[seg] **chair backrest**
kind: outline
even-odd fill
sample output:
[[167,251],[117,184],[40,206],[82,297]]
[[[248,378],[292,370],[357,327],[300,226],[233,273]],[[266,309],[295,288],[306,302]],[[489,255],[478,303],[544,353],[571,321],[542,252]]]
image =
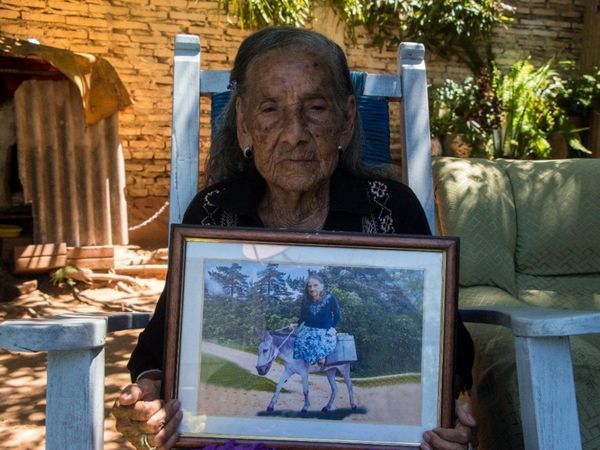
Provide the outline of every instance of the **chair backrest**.
[[[423,45],[414,43],[401,43],[398,50],[398,69],[396,74],[352,74],[357,92],[359,109],[365,131],[366,162],[385,162],[385,155],[382,159],[378,146],[388,146],[382,151],[389,156],[389,140],[368,137],[371,132],[370,124],[381,126],[380,116],[367,117],[374,112],[381,113],[376,100],[391,101],[401,101],[403,108],[402,121],[404,141],[402,146],[403,180],[415,192],[425,211],[431,230],[435,231],[435,221],[431,161],[431,148],[426,74]],[[170,224],[181,223],[186,208],[198,190],[200,106],[200,95],[210,95],[222,106],[225,100],[222,96],[217,100],[215,94],[226,92],[229,81],[229,72],[220,70],[200,70],[201,54],[199,37],[191,35],[176,35],[175,42],[173,99],[173,113],[170,192]]]

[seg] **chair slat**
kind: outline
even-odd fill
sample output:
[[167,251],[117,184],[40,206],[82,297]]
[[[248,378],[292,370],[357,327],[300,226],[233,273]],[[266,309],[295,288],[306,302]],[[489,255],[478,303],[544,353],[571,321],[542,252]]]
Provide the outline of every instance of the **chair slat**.
[[398,60],[399,74],[402,84],[404,115],[404,132],[405,140],[403,160],[404,182],[413,190],[423,207],[432,233],[436,233],[435,208],[433,190],[431,147],[426,71],[424,59],[424,45],[416,43],[401,43],[398,52]]
[[228,90],[230,71],[226,70],[200,70],[200,94],[211,94],[224,92]]
[[363,92],[359,94],[371,97],[384,97],[391,100],[396,99],[400,99],[402,96],[400,77],[396,74],[372,74],[368,73],[365,80]]

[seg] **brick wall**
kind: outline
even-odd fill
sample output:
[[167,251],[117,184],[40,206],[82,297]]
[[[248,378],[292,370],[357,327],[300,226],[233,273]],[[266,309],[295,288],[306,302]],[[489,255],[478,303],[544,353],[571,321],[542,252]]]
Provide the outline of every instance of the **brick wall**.
[[518,58],[530,54],[534,62],[541,63],[546,62],[551,56],[556,56],[558,60],[580,60],[582,49],[583,30],[585,6],[585,0],[529,0],[527,1],[510,1],[509,3],[517,8],[515,19],[508,29],[498,29],[494,34],[494,48],[497,60],[502,66],[510,65]]
[[[201,35],[202,67],[212,69],[230,69],[238,43],[250,32],[238,30],[218,9],[218,1],[169,0],[2,0],[0,7],[0,33],[19,38],[36,38],[43,44],[104,56],[114,65],[136,103],[120,114],[120,130],[126,163],[129,221],[132,226],[148,217],[167,198],[169,189],[172,65],[173,37],[177,32]],[[580,59],[584,0],[529,0],[509,3],[517,7],[517,14],[511,28],[498,30],[494,36],[494,47],[502,65],[509,65],[518,57],[530,52],[535,62],[541,62],[556,54],[565,59]],[[380,51],[371,45],[367,36],[359,32],[356,44],[345,40],[344,45],[352,68],[377,72],[394,71],[396,64],[396,51],[392,47]],[[429,78],[436,84],[448,77],[462,80],[470,72],[455,61],[443,61],[433,55],[427,55]],[[143,242],[157,232],[164,241],[167,213],[161,216],[159,228],[151,228],[132,233],[131,240]],[[209,137],[205,133],[202,138],[202,160],[206,153]],[[343,36],[339,28],[331,30],[338,36]],[[396,157],[399,148],[397,143],[393,149]],[[207,109],[205,103],[202,107],[203,114]]]

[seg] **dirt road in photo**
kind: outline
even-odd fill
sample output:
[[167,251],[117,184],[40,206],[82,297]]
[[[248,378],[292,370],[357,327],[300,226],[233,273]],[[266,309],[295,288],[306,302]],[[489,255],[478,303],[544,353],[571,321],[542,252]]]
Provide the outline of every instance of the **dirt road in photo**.
[[[341,378],[337,382],[338,389],[332,412],[322,414],[321,409],[328,401],[331,391],[327,378],[322,374],[310,374],[309,379],[309,394],[310,406],[308,414],[299,414],[304,402],[301,378],[297,375],[292,376],[284,387],[288,392],[281,392],[273,413],[267,414],[266,410],[273,393],[269,392],[239,389],[210,385],[201,391],[199,400],[201,405],[208,405],[207,415],[239,416],[268,415],[291,417],[318,418],[349,421],[415,425],[420,424],[421,410],[421,388],[419,383],[408,383],[371,387],[354,386],[354,396],[358,407],[354,412],[350,408],[347,389]],[[205,342],[201,345],[203,351],[231,362],[256,375],[256,355],[211,343]],[[277,384],[284,370],[283,365],[275,361],[266,377]]]

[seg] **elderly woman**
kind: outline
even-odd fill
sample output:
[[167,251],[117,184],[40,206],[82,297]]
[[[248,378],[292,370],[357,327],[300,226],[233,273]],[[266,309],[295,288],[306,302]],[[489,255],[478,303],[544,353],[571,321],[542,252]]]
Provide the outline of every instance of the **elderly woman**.
[[[206,171],[208,186],[193,199],[184,217],[185,224],[347,231],[374,233],[431,234],[422,209],[412,190],[402,184],[378,177],[361,164],[361,129],[354,90],[344,52],[334,42],[315,32],[286,28],[266,28],[250,36],[241,44],[230,75],[232,95],[224,113],[224,121],[213,143]],[[179,401],[173,400],[165,404],[160,398],[161,390],[165,317],[165,294],[159,300],[152,320],[141,334],[128,366],[134,382],[123,390],[113,409],[119,430],[138,448],[171,448],[176,440],[176,431],[182,417]],[[424,433],[423,449],[466,448],[475,424],[468,404],[457,400],[457,423],[453,429],[440,428]],[[457,377],[463,390],[469,388],[471,383],[472,343],[463,325],[458,323]]]
[[336,299],[332,294],[325,291],[323,279],[316,275],[312,275],[307,278],[300,314],[299,327],[294,345],[294,358],[304,360],[310,364],[318,363],[322,371],[325,366],[325,359],[336,347],[336,326],[341,317],[340,307]]

